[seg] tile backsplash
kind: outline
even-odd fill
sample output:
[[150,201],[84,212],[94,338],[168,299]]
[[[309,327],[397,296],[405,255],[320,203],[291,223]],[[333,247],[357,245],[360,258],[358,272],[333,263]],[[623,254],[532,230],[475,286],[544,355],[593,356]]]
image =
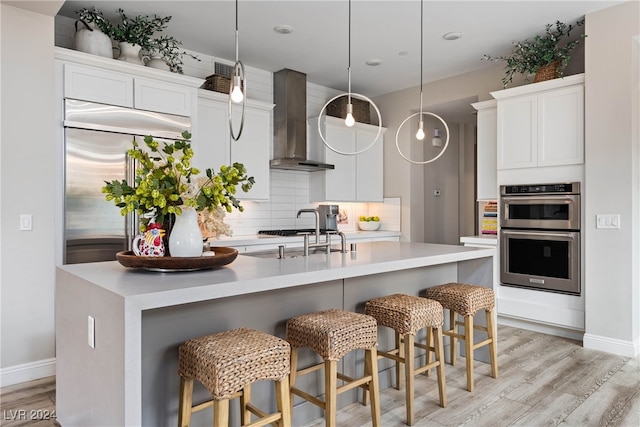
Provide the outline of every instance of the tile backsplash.
[[[313,215],[304,215],[299,218],[295,218],[299,209],[316,208],[318,203],[309,203],[309,172],[305,172],[281,170],[270,170],[270,200],[258,202],[250,201],[243,201],[244,212],[235,211],[226,215],[224,220],[231,228],[234,236],[255,235],[260,230],[303,228],[313,228],[315,224]],[[386,198],[383,203],[339,203],[340,210],[348,212],[348,223],[339,225],[339,229],[343,231],[358,231],[357,222],[359,215],[372,216],[379,216],[381,220],[381,230],[400,231],[400,198]]]

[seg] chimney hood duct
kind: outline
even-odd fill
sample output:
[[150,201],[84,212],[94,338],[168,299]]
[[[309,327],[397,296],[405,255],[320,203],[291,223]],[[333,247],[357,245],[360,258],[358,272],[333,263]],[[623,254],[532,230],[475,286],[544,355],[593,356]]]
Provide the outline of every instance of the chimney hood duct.
[[288,69],[283,69],[273,74],[274,90],[274,159],[270,161],[270,168],[275,169],[297,170],[309,172],[334,169],[334,165],[319,162],[307,159],[307,128],[306,105],[306,74]]

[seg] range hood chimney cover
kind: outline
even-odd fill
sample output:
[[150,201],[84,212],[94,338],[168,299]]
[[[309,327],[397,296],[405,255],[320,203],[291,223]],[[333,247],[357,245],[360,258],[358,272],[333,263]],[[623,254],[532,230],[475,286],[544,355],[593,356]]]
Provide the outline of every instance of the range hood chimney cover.
[[334,169],[334,165],[319,162],[307,159],[307,128],[306,105],[306,74],[288,69],[283,69],[273,74],[274,90],[274,159],[270,161],[270,168],[275,169],[280,169],[306,171],[316,171]]

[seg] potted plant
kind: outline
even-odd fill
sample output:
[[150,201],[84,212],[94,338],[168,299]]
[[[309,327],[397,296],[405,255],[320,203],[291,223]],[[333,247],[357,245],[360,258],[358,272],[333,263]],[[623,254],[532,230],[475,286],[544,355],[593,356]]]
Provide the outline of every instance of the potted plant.
[[[204,176],[199,176],[200,170],[190,165],[194,153],[189,142],[191,134],[185,130],[181,138],[171,143],[160,143],[150,136],[144,138],[146,149],[140,148],[137,142],[133,140],[133,148],[128,151],[129,156],[137,161],[139,166],[136,170],[135,182],[131,184],[125,180],[106,182],[102,190],[107,201],[112,201],[120,210],[122,216],[137,211],[141,221],[141,231],[145,231],[150,223],[163,224],[168,236],[168,251],[172,252],[172,235],[183,215],[193,218],[193,226],[198,228],[197,217],[193,212],[214,211],[220,207],[229,212],[234,208],[244,211],[239,201],[235,197],[236,189],[239,185],[245,193],[252,187],[255,181],[253,177],[248,176],[245,166],[241,163],[221,166],[219,172],[215,173],[212,169],[206,169]],[[202,238],[200,233],[199,243],[200,251],[202,247]],[[176,221],[175,227],[171,224],[174,217]]]
[[[109,35],[112,27],[110,22],[106,19],[100,11],[95,8],[91,9],[84,8],[76,12],[78,19],[75,23],[76,32],[74,37],[75,49],[79,51],[110,58],[113,58],[112,42]],[[82,24],[79,27],[78,23]]]
[[579,39],[566,42],[564,37],[568,38],[573,29],[584,24],[584,19],[577,21],[575,25],[567,25],[557,20],[554,30],[552,24],[547,24],[544,36],[536,35],[533,40],[526,39],[523,41],[513,42],[514,51],[511,56],[494,57],[487,55],[482,56],[482,60],[501,61],[506,61],[506,71],[502,81],[505,88],[511,82],[515,73],[525,74],[525,81],[528,81],[528,74],[536,74],[535,82],[563,76],[563,71],[570,59],[570,53],[586,35],[582,35]]
[[116,41],[120,43],[121,55],[118,59],[133,63],[143,64],[139,56],[140,50],[150,51],[152,47],[151,39],[154,34],[163,30],[167,27],[167,23],[171,20],[171,16],[167,17],[160,17],[156,15],[151,16],[145,15],[139,15],[134,18],[129,18],[122,9],[118,9],[118,13],[121,21],[118,25],[112,26],[109,35]]
[[196,60],[201,61],[198,57],[191,54],[182,49],[181,48],[182,43],[171,36],[160,36],[162,37],[151,39],[151,50],[146,53],[150,58],[146,65],[156,68],[168,68],[171,72],[183,74],[183,63],[182,59],[183,55],[187,55]]

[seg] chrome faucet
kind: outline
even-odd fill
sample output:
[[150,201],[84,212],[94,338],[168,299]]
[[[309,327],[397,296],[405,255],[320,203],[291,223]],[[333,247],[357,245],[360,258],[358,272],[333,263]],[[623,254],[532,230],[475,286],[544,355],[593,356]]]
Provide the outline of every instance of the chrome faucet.
[[314,243],[309,243],[309,234],[304,234],[304,256],[309,256],[309,248],[321,248],[325,247],[327,252],[330,253],[330,247],[331,243],[330,238],[330,233],[326,233],[326,241],[322,243],[319,240],[320,233],[319,226],[320,219],[318,211],[315,209],[300,209],[297,213],[297,218],[299,218],[302,213],[313,213],[315,216],[315,239]]

